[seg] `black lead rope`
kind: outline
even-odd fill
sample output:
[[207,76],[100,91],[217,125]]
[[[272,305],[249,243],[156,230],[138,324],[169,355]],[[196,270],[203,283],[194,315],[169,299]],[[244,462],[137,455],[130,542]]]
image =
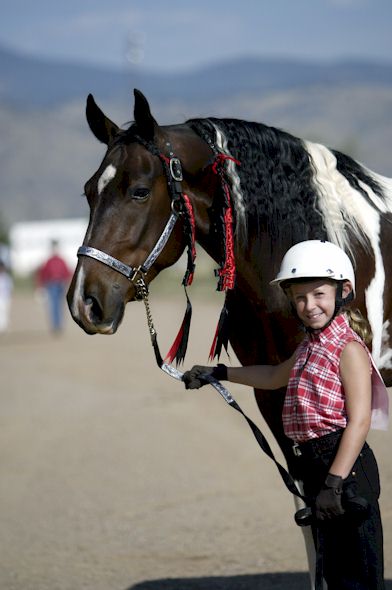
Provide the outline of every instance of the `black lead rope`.
[[[226,403],[237,411],[244,417],[252,431],[260,447],[263,451],[276,465],[285,485],[290,492],[307,503],[307,499],[299,490],[291,474],[277,461],[267,440],[255,423],[248,417],[226,388],[216,379],[210,375],[201,375],[202,378],[213,386],[224,399]],[[183,382],[183,373],[168,363],[165,363],[161,356],[157,339],[157,333],[154,327],[150,310],[147,291],[142,298],[145,305],[148,326],[157,364],[159,368],[173,378]]]
[[[277,461],[267,440],[255,423],[247,416],[237,402],[230,396],[232,400],[227,403],[236,410],[244,417],[252,431],[256,440],[263,452],[273,460],[286,486],[290,492],[301,499],[306,503],[306,498],[300,492],[293,478],[287,470]],[[201,378],[207,380],[214,388],[218,385],[223,388],[222,384],[210,375],[200,375]]]
[[[277,461],[267,440],[255,423],[248,417],[226,388],[216,379],[210,375],[200,375],[204,380],[209,382],[230,406],[240,413],[244,417],[252,431],[255,438],[258,444],[262,450],[275,464],[287,489],[294,495],[309,505],[309,499],[300,492],[295,481],[289,472]],[[148,326],[157,364],[160,369],[176,380],[183,381],[183,373],[176,368],[169,364],[165,363],[161,355],[157,339],[157,333],[154,327],[148,299],[148,292],[146,288],[142,297],[145,306]],[[315,583],[314,590],[323,590],[323,560],[322,533],[317,529],[316,555],[315,572]]]

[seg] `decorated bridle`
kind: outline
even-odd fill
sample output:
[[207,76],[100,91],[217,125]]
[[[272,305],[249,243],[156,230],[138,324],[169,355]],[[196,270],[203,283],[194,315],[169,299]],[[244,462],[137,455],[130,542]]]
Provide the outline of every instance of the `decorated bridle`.
[[[185,315],[178,334],[171,348],[165,358],[171,362],[175,359],[177,364],[182,362],[185,356],[188,340],[192,309],[186,288],[192,283],[195,269],[196,250],[195,245],[195,223],[193,207],[189,198],[182,190],[183,173],[180,159],[175,156],[170,141],[166,142],[168,155],[163,154],[152,141],[147,141],[135,133],[132,138],[153,155],[160,159],[166,178],[171,205],[171,214],[160,236],[152,250],[143,263],[136,267],[130,266],[103,251],[93,247],[82,245],[78,250],[77,255],[90,257],[108,266],[126,277],[133,285],[135,289],[135,298],[148,304],[148,285],[146,279],[146,275],[165,247],[180,216],[183,220],[187,243],[188,258],[186,271],[182,283],[185,288],[187,303]],[[216,272],[218,279],[218,290],[226,290],[234,288],[235,278],[234,247],[233,232],[233,215],[229,189],[225,176],[225,160],[230,159],[235,161],[232,157],[218,151],[212,140],[203,134],[203,138],[207,141],[214,155],[211,165],[212,172],[220,176],[224,199],[222,218],[224,235],[224,259],[220,267]],[[227,348],[228,338],[224,320],[227,316],[227,310],[224,306],[217,328],[209,357],[219,356],[222,346]]]
[[[169,148],[169,157],[164,156],[151,142],[147,142],[135,135],[136,140],[143,145],[152,153],[161,159],[166,175],[171,201],[171,214],[159,238],[151,252],[143,263],[137,267],[133,267],[128,265],[108,254],[98,249],[87,246],[80,246],[77,252],[77,256],[87,256],[95,259],[123,275],[134,285],[136,293],[136,299],[141,300],[148,291],[148,286],[145,279],[146,275],[157,259],[165,247],[171,235],[179,216],[184,213],[184,207],[186,207],[181,185],[183,179],[182,168],[180,160],[174,156],[169,143],[166,144]],[[194,270],[190,263],[187,269],[187,276],[183,278],[187,285],[191,283],[189,277]],[[186,211],[193,216],[193,212]]]

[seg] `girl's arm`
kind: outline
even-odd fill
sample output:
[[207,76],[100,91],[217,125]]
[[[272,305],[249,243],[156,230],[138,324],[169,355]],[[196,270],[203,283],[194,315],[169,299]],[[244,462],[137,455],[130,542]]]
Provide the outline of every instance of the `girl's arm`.
[[295,352],[289,359],[277,365],[255,365],[239,367],[227,367],[227,375],[228,381],[244,385],[247,385],[257,389],[261,389],[272,390],[281,388],[287,386],[289,379],[290,373],[295,362]]
[[353,341],[346,345],[341,355],[340,368],[340,373],[345,393],[345,398],[348,421],[339,445],[338,451],[330,468],[330,473],[340,476],[344,479],[348,476],[360,452],[365,441],[370,427],[371,417],[371,367],[369,358],[367,353],[360,343]]
[[222,364],[217,367],[210,367],[195,365],[191,370],[184,373],[183,380],[187,389],[198,389],[209,382],[203,377],[210,374],[220,380],[226,380],[260,389],[267,389],[269,390],[278,389],[287,385],[290,373],[295,361],[295,352],[289,359],[277,365],[257,365],[238,367],[226,367]]

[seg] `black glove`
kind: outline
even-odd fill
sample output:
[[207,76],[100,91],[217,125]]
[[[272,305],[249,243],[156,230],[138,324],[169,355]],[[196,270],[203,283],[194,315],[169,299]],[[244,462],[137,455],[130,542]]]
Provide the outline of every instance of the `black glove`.
[[319,520],[329,519],[344,514],[344,510],[342,504],[343,478],[329,473],[326,478],[325,482],[316,499],[316,518]]
[[203,376],[209,375],[220,381],[223,380],[227,380],[227,367],[222,364],[217,365],[219,366],[212,367],[195,365],[190,371],[186,371],[183,375],[182,380],[184,381],[186,389],[198,389],[203,386],[209,383]]

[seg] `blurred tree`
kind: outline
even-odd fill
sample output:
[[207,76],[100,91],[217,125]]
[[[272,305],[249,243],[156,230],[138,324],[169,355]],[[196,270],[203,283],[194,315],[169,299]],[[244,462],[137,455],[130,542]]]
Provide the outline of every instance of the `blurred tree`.
[[9,242],[9,229],[4,216],[1,210],[0,211],[0,243],[7,244],[8,246]]

